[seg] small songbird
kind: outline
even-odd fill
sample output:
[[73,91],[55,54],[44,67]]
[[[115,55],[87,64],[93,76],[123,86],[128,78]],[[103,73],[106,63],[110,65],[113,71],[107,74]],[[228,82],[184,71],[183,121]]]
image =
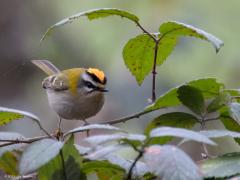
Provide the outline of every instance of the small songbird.
[[104,92],[108,92],[105,88],[107,81],[104,72],[99,70],[95,68],[87,68],[89,69],[81,68],[77,68],[69,69],[61,71],[57,68],[50,62],[46,60],[33,60],[32,63],[39,67],[42,70],[49,76],[44,79],[42,83],[42,86],[46,91],[48,98],[49,103],[52,109],[58,114],[60,118],[60,123],[62,118],[69,120],[84,120],[95,115],[100,111],[104,103]]

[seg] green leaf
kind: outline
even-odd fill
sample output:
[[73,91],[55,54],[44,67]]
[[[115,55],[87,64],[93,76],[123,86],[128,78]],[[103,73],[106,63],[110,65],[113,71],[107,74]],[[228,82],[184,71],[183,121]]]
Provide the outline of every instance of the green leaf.
[[211,145],[217,145],[214,142],[205,136],[197,132],[180,128],[166,127],[161,127],[153,129],[150,133],[150,137],[154,138],[155,137],[173,136],[176,137],[184,138],[195,141]]
[[153,173],[159,178],[162,180],[185,180],[189,179],[200,180],[202,179],[198,167],[188,155],[180,149],[174,146],[170,145],[158,146],[160,145],[155,145],[149,147],[145,149],[144,159],[146,163],[150,168]]
[[158,109],[167,107],[180,105],[181,103],[177,96],[177,92],[178,88],[179,87],[174,88],[170,90],[164,94],[159,97],[155,102],[155,103],[149,106],[145,109],[145,111],[149,111]]
[[42,41],[51,33],[55,30],[55,28],[68,24],[74,21],[83,16],[85,16],[90,20],[112,16],[116,15],[122,17],[122,18],[126,18],[136,23],[139,21],[138,17],[133,14],[123,10],[112,8],[105,8],[101,9],[95,9],[88,11],[83,12],[73,15],[62,20],[53,25],[48,29],[44,35],[41,40]]
[[214,112],[218,110],[228,103],[229,102],[231,98],[229,94],[225,92],[223,92],[218,95],[220,96],[218,96],[212,100],[210,104],[208,105],[207,110],[208,113]]
[[[198,121],[196,117],[190,114],[181,112],[173,112],[171,113],[163,114],[156,118],[148,124],[148,125],[145,130],[145,134],[149,135],[150,131],[155,128],[157,127],[166,126],[174,127],[191,129]],[[171,137],[161,137],[163,138],[158,138],[157,141],[158,144],[164,144],[168,142],[173,138]]]
[[212,78],[208,78],[204,79],[200,79],[191,81],[180,86],[172,89],[158,98],[155,103],[147,107],[145,110],[146,111],[158,109],[171,106],[176,106],[181,104],[181,102],[178,98],[178,93],[177,95],[178,88],[185,85],[193,87],[199,89],[203,95],[204,98],[207,99],[212,98],[218,96],[220,91],[222,90],[224,86],[223,84],[216,81],[216,79]]
[[[14,120],[15,120],[21,119],[25,116],[21,114],[16,112],[12,112],[6,111],[6,109],[4,108],[0,107],[0,126],[2,126],[11,122]],[[8,109],[7,107],[7,111]]]
[[185,24],[180,22],[176,22],[172,21],[173,22],[168,22],[161,24],[159,30],[162,36],[170,35],[173,36],[189,36],[199,38],[203,40],[209,41],[215,48],[217,53],[223,45],[223,43],[221,40],[214,36],[202,30],[197,28],[190,25]]
[[41,122],[40,124],[40,119],[35,115],[29,112],[24,111],[15,109],[12,109],[4,107],[0,107],[0,126],[10,122],[17,119],[22,119],[20,118],[26,117],[37,123],[41,129],[47,133],[42,127]]
[[[24,138],[21,134],[13,132],[0,132],[0,140],[3,140],[1,141],[3,142],[0,141],[0,145],[10,142],[8,141],[6,140],[17,140],[15,141],[20,140],[25,140],[25,136]],[[0,147],[0,157],[6,152],[7,152],[20,149],[21,148],[26,145],[22,143],[17,143],[15,144],[14,144],[6,146]]]
[[98,176],[100,180],[108,180],[112,179],[113,176],[118,177],[119,180],[124,179],[125,170],[117,165],[112,164],[107,161],[90,161],[92,162],[88,162],[84,163],[82,169],[84,173],[88,174],[93,173],[97,173]]
[[145,34],[141,34],[132,39],[130,39],[124,47],[123,51],[123,55],[124,61],[126,65],[136,79],[139,85],[141,85],[144,79],[149,73],[153,67],[154,52],[155,44],[154,40],[152,38]]
[[179,100],[187,107],[195,113],[199,115],[201,115],[203,114],[205,109],[204,98],[200,90],[194,87],[189,86],[185,85],[178,88],[178,92],[177,90]]
[[[141,34],[132,39],[130,39],[124,47],[123,52],[123,56],[125,64],[136,79],[139,85],[141,85],[146,76],[151,72],[154,65],[154,58],[156,42],[149,35],[145,34]],[[176,44],[176,38],[166,36],[169,38],[167,39],[165,38],[161,40],[162,41],[158,43],[158,53],[156,61],[157,65],[161,65],[165,59],[169,56]]]
[[[228,109],[228,107],[224,106],[226,107],[222,108],[219,119],[220,119],[223,124],[224,125],[226,129],[233,131],[240,132],[240,126],[230,115]],[[234,138],[234,139],[240,146],[240,138]]]
[[[65,173],[67,177],[67,179],[76,180],[80,180],[78,179],[84,180],[87,178],[86,177],[81,168],[82,168],[82,162],[83,160],[79,153],[74,144],[74,139],[72,135],[67,142],[64,145],[61,151],[63,156],[64,161]],[[47,180],[52,179],[65,180],[64,177],[63,164],[61,157],[59,153],[57,156],[38,170],[39,178],[41,180]]]
[[0,169],[4,171],[6,174],[15,176],[18,175],[18,171],[17,162],[18,162],[16,157],[13,153],[9,152],[7,152],[3,154],[0,159]]
[[152,180],[156,179],[156,177],[153,173],[147,172],[149,173],[144,174],[143,179],[144,180]]
[[75,128],[71,130],[64,134],[64,137],[70,134],[74,133],[81,132],[89,130],[97,129],[106,130],[122,131],[124,131],[120,129],[120,128],[106,124],[89,124],[91,125],[82,126]]
[[225,89],[223,92],[230,94],[232,96],[240,96],[240,90],[238,89]]
[[55,140],[49,139],[44,139],[33,143],[29,145],[25,151],[23,153],[20,162],[19,168],[20,174],[25,174],[33,172],[42,166],[47,163],[56,156],[59,152],[63,145],[63,143]]
[[201,161],[197,164],[199,164],[205,178],[225,178],[230,177],[236,175],[240,173],[240,154],[239,152],[237,153],[231,153],[220,156],[216,158]]
[[172,52],[174,49],[177,43],[178,38],[177,37],[177,36],[170,34],[160,34],[159,37],[158,49],[157,54],[157,65],[159,65],[163,64],[163,63]]

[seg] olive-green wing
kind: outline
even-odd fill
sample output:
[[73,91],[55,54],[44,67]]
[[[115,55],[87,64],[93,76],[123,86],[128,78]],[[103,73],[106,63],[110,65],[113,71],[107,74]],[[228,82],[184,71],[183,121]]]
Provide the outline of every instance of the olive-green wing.
[[44,79],[42,83],[43,88],[46,89],[51,89],[57,91],[61,91],[68,90],[69,88],[69,84],[66,82],[68,82],[67,78],[65,74],[59,73],[60,74],[55,74]]

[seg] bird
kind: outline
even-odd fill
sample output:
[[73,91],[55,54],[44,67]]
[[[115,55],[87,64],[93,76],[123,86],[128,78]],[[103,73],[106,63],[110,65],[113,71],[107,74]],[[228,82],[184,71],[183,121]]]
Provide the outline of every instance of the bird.
[[60,132],[61,121],[62,119],[67,120],[82,120],[87,124],[86,119],[96,115],[102,108],[105,101],[104,95],[108,90],[104,87],[106,87],[107,79],[103,71],[96,68],[76,68],[68,69],[61,71],[54,65],[50,61],[46,60],[32,60],[32,63],[45,72],[48,76],[42,81],[42,85],[43,89],[45,89],[50,107],[59,115],[59,121],[58,128]]

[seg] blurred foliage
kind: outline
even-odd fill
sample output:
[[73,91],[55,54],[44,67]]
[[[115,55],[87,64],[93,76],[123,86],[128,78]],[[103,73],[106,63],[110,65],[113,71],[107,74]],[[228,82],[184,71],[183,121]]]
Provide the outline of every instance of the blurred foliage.
[[[238,88],[240,84],[238,79],[239,75],[239,54],[237,49],[240,38],[238,35],[240,28],[238,21],[240,13],[239,11],[240,1],[236,0],[214,2],[206,0],[197,1],[185,0],[146,0],[142,1],[134,0],[130,1],[126,0],[96,0],[64,1],[60,3],[56,0],[49,1],[45,0],[33,1],[2,0],[0,8],[0,69],[1,73],[0,78],[1,83],[0,98],[2,105],[22,109],[33,112],[40,116],[45,126],[52,130],[56,127],[56,116],[48,106],[47,99],[41,87],[41,81],[45,76],[30,64],[30,60],[43,58],[50,60],[61,69],[66,69],[72,67],[87,66],[98,67],[106,72],[108,79],[109,92],[104,109],[97,117],[93,118],[94,121],[109,119],[125,114],[137,111],[145,106],[150,95],[149,80],[144,81],[143,85],[140,89],[129,71],[125,68],[122,56],[122,49],[127,40],[141,33],[133,23],[114,17],[100,21],[90,22],[84,17],[81,22],[75,22],[58,30],[40,46],[39,42],[46,29],[54,23],[72,14],[91,9],[103,7],[111,7],[125,9],[139,16],[143,25],[151,32],[156,32],[163,21],[175,20],[191,24],[214,34],[225,42],[225,48],[216,56],[214,51],[204,42],[188,38],[180,39],[178,46],[168,60],[158,69],[157,83],[158,96],[169,89],[189,80],[210,76],[218,79],[229,87]],[[30,135],[39,133],[38,128],[28,121],[23,121],[21,127],[15,123],[6,126],[4,130],[12,129]],[[135,132],[142,131],[146,121],[152,117],[148,117],[138,120],[139,127],[130,121],[127,125],[123,125]],[[75,126],[76,122],[67,122],[63,124],[66,129]]]

